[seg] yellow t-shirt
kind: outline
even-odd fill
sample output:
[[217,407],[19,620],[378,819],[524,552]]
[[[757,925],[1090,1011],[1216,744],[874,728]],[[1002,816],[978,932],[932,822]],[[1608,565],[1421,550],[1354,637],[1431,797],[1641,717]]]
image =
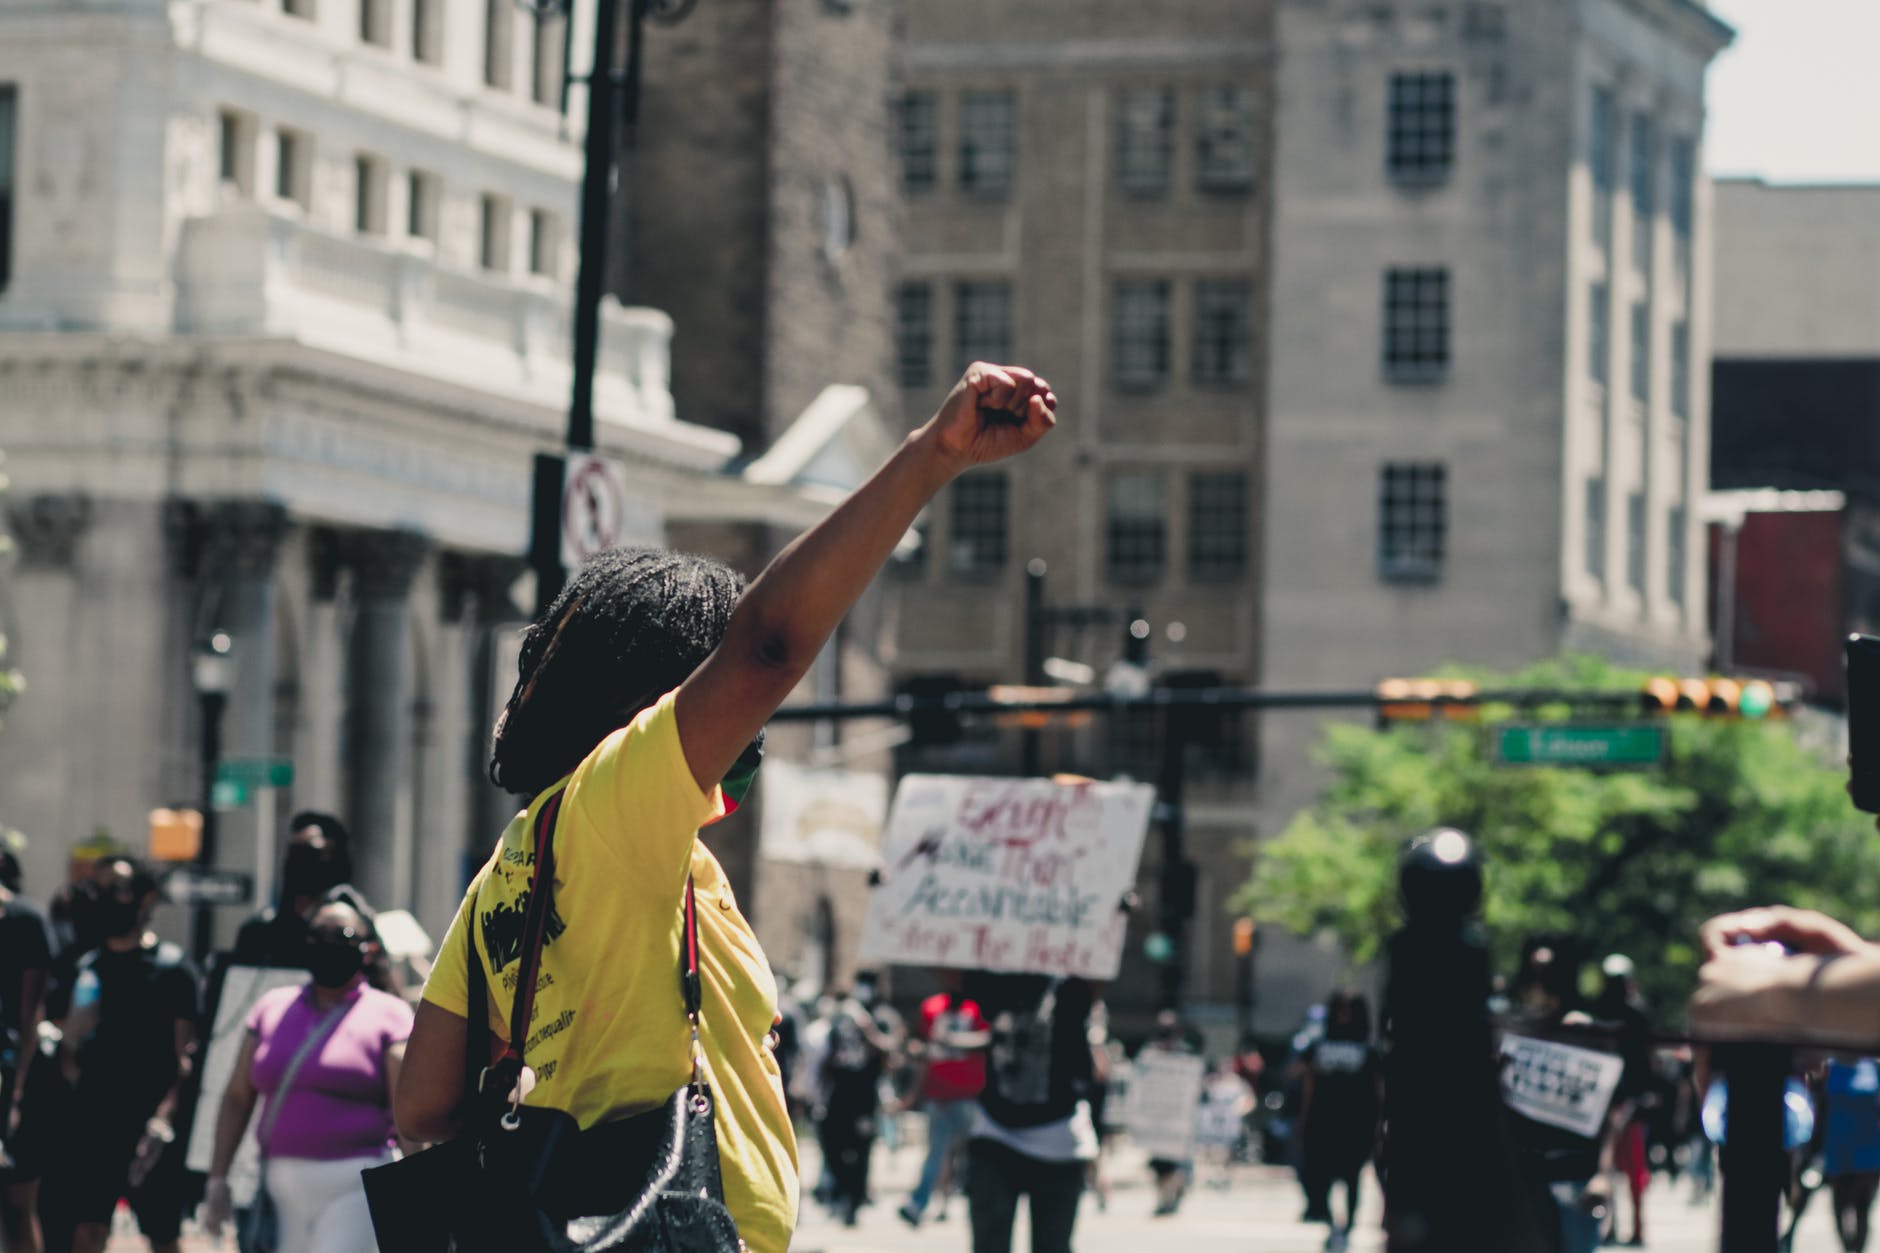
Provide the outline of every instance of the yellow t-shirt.
[[[671,692],[597,747],[568,778],[555,835],[555,886],[525,1058],[539,1078],[527,1104],[567,1111],[584,1127],[658,1106],[690,1078],[689,1032],[679,990],[683,890],[689,868],[697,889],[702,989],[701,1038],[716,1102],[716,1123],[726,1200],[751,1253],[787,1253],[798,1204],[796,1147],[777,1065],[765,1042],[775,1017],[776,987],[766,959],[717,861],[695,832],[725,811],[720,791],[701,794],[682,752]],[[460,1017],[468,1015],[464,927],[473,920],[492,995],[486,1011],[491,1032],[506,1042],[533,861],[533,823],[546,792],[509,823],[492,858],[472,883],[424,989],[423,998]]]

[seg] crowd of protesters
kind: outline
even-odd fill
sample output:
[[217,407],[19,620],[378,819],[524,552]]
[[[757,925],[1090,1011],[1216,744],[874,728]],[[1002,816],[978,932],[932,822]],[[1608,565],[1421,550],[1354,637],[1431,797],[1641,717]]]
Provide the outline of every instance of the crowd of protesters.
[[[126,1202],[151,1253],[178,1253],[184,1219],[200,1205],[211,1231],[232,1222],[244,1250],[261,1244],[280,1253],[352,1253],[372,1245],[358,1173],[362,1161],[382,1161],[394,1143],[388,1096],[412,1017],[378,941],[373,911],[350,883],[351,844],[344,825],[331,815],[306,811],[289,820],[279,902],[243,923],[232,947],[201,969],[180,946],[157,938],[150,921],[163,896],[154,871],[132,856],[111,852],[76,866],[42,911],[30,902],[15,848],[0,849],[0,1004],[5,1030],[0,1053],[0,1247],[11,1253],[102,1253]],[[230,968],[271,967],[294,972],[247,1010],[239,1059],[225,1092],[202,1093],[202,1064]],[[229,1188],[229,1167],[258,1107],[263,1174],[255,1194],[236,1199]],[[187,1146],[198,1105],[217,1120],[214,1160],[206,1176],[187,1169]]]

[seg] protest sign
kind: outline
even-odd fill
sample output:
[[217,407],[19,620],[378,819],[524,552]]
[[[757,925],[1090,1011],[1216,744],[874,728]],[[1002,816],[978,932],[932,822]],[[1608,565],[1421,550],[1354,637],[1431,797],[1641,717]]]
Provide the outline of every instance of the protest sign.
[[1146,1047],[1134,1060],[1129,1088],[1129,1131],[1132,1142],[1153,1158],[1177,1162],[1189,1161],[1194,1157],[1205,1062],[1197,1056]]
[[884,840],[882,877],[871,896],[859,948],[862,961],[1112,979],[1120,965],[1127,918],[1119,906],[1134,884],[1154,794],[1148,785],[909,774],[897,789]]
[[1624,1069],[1623,1059],[1617,1055],[1518,1035],[1505,1035],[1501,1045],[1503,1097],[1508,1107],[1525,1117],[1591,1139],[1599,1135]]
[[[246,1040],[246,1018],[256,1002],[269,991],[286,986],[301,986],[309,981],[308,972],[303,969],[241,966],[227,968],[208,1044],[201,1051],[201,1085],[185,1160],[189,1170],[206,1173],[210,1168],[221,1101]],[[252,1118],[229,1174],[230,1191],[238,1207],[250,1204],[260,1184],[260,1157],[255,1133],[258,1120]]]
[[760,848],[763,857],[773,861],[868,870],[880,867],[882,834],[888,811],[888,781],[883,774],[833,769],[817,769],[779,760],[767,762],[760,776],[763,802]]

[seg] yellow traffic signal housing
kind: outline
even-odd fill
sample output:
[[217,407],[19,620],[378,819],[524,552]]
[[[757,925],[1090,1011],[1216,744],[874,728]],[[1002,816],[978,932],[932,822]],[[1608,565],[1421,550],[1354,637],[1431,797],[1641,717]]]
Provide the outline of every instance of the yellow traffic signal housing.
[[1675,712],[1695,712],[1708,717],[1739,718],[1752,721],[1770,717],[1786,717],[1789,705],[1798,697],[1792,685],[1757,679],[1741,681],[1728,678],[1686,679],[1658,676],[1647,681],[1641,689],[1641,706],[1647,714],[1669,714]]
[[1442,716],[1450,720],[1467,721],[1480,719],[1480,710],[1476,700],[1479,690],[1475,683],[1464,680],[1447,680],[1392,678],[1379,683],[1376,689],[1379,723],[1408,722],[1426,722],[1432,720],[1440,709]]

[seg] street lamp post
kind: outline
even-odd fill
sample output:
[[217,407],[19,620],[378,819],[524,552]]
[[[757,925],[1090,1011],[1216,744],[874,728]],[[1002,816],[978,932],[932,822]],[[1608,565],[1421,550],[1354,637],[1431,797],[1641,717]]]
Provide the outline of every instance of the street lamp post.
[[[586,452],[594,447],[593,384],[599,341],[599,308],[606,277],[611,198],[621,149],[631,151],[637,123],[644,22],[649,19],[668,25],[688,14],[697,0],[597,0],[593,49],[589,72],[579,226],[579,254],[572,331],[572,383],[564,449]],[[559,551],[564,492],[562,459],[544,454],[535,458],[532,563],[536,577],[538,612],[543,611],[560,591],[566,576]],[[563,13],[572,26],[574,0],[524,0],[539,21],[552,14]],[[625,72],[616,67],[621,5],[629,6]]]
[[[218,630],[209,634],[197,647],[192,660],[192,681],[200,704],[201,806],[201,829],[195,864],[206,871],[215,865],[217,824],[215,788],[222,750],[222,722],[233,677],[232,640],[227,632]],[[192,951],[199,963],[208,956],[212,941],[213,906],[199,901],[195,906],[191,929]]]

